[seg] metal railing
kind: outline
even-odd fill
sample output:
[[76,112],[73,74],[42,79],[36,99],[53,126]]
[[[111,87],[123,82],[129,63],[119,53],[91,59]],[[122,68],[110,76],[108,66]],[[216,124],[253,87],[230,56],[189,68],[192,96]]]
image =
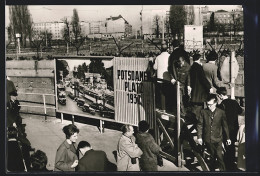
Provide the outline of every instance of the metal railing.
[[[30,101],[22,99],[19,99],[19,97],[20,96],[18,96],[18,100],[19,100],[20,104],[19,106],[21,107],[38,108],[43,108],[44,110],[45,121],[46,119],[47,121],[47,115],[48,117],[47,110],[48,109],[52,109],[56,110],[56,107],[54,103],[52,106],[49,106],[51,105],[46,103],[46,96],[51,96],[56,97],[56,95],[55,94],[51,94],[35,93],[26,93],[18,92],[18,95],[26,95],[31,95],[40,96],[42,97],[42,101]],[[35,104],[43,104],[41,105],[29,105],[21,104],[21,102],[25,102]],[[38,115],[44,115],[40,113],[39,113]],[[54,102],[55,104],[55,99]],[[24,113],[26,112],[21,112]],[[36,112],[35,114],[37,114]]]

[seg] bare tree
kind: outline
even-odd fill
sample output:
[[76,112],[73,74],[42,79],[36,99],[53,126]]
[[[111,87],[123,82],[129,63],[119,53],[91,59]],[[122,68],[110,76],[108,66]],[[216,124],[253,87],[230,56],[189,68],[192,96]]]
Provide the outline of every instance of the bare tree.
[[236,36],[236,33],[239,31],[244,29],[243,26],[244,26],[243,21],[243,16],[238,16],[238,14],[232,13],[231,14],[231,26],[233,33],[234,36]]
[[82,35],[81,26],[80,26],[78,13],[76,9],[73,9],[73,14],[70,24],[66,17],[64,20],[64,22],[65,26],[63,32],[63,36],[66,42],[71,44],[76,49],[77,55],[79,54],[79,50],[80,48],[83,44],[86,38],[86,37]]
[[45,31],[37,32],[35,29],[32,33],[32,39],[31,43],[32,41],[32,46],[36,48],[37,55],[37,59],[39,59],[39,52],[40,50],[45,37],[44,32]]
[[183,34],[184,30],[184,26],[186,23],[186,12],[184,6],[185,5],[171,5],[170,10],[170,15],[169,19],[172,35],[174,36],[178,35],[176,36],[180,39],[181,34]]

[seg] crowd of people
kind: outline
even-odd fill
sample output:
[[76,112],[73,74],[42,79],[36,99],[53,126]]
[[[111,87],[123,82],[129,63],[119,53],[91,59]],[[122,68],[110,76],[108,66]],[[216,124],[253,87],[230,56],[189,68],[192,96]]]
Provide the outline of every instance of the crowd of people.
[[[207,151],[210,155],[209,166],[210,170],[214,171],[217,168],[222,171],[229,170],[236,170],[238,166],[242,171],[245,166],[245,154],[236,161],[235,156],[235,144],[242,138],[244,130],[239,130],[238,115],[242,114],[243,110],[236,100],[230,99],[227,95],[227,87],[234,85],[224,83],[219,79],[218,72],[219,69],[216,64],[219,55],[214,50],[210,51],[206,57],[207,61],[205,62],[200,54],[196,53],[190,58],[189,54],[184,49],[176,39],[172,43],[173,50],[170,55],[166,44],[162,42],[161,49],[161,54],[155,58],[150,58],[155,72],[154,77],[157,77],[157,85],[159,92],[159,100],[155,102],[161,102],[158,106],[164,112],[171,111],[166,107],[167,102],[175,100],[167,100],[172,97],[168,95],[171,92],[176,92],[176,82],[178,81],[180,89],[180,114],[185,120],[191,113],[195,119],[194,123],[197,127],[198,143],[206,147]],[[244,149],[242,146],[240,152],[244,153]],[[244,128],[243,124],[240,128]],[[243,146],[245,144],[239,143]],[[193,60],[192,64],[189,63]],[[189,114],[187,111],[189,109]]]
[[[190,106],[196,122],[197,130],[197,140],[199,145],[205,145],[207,151],[210,155],[209,166],[210,170],[214,171],[218,167],[220,171],[240,169],[245,170],[245,131],[244,124],[239,126],[238,119],[238,115],[243,113],[243,109],[239,105],[236,100],[230,99],[227,94],[227,90],[224,83],[218,78],[217,74],[218,68],[215,63],[219,55],[213,50],[207,56],[207,63],[202,62],[202,56],[197,53],[192,56],[193,64],[190,63],[190,56],[179,43],[176,39],[172,44],[173,50],[170,55],[166,44],[162,42],[161,53],[155,59],[151,52],[151,61],[157,80],[157,84],[160,96],[160,107],[162,111],[167,112],[167,108],[166,104],[169,92],[173,92],[177,82],[179,82],[180,88],[180,97],[181,117],[185,118],[187,115],[187,107]],[[104,151],[94,150],[89,142],[85,141],[80,141],[78,145],[76,143],[79,130],[75,125],[71,124],[64,127],[63,130],[66,138],[57,150],[55,160],[54,171],[158,171],[158,165],[162,165],[160,161],[160,154],[161,148],[155,141],[153,137],[149,132],[149,124],[145,121],[140,121],[138,125],[138,132],[134,134],[134,128],[130,125],[123,125],[122,130],[122,135],[119,140],[117,148],[117,169],[114,170]],[[17,92],[13,83],[7,79],[6,81],[7,87],[6,97],[7,111],[7,170],[16,172],[19,171],[48,171],[46,167],[48,159],[45,153],[40,150],[35,151],[31,146],[30,141],[26,138],[25,127],[19,114],[19,102],[15,99]],[[236,148],[237,144],[239,149],[237,155]],[[236,154],[238,159],[236,161]]]
[[[106,153],[100,150],[94,150],[89,142],[85,141],[86,140],[81,141],[77,144],[79,130],[76,125],[72,124],[64,126],[62,130],[65,135],[65,140],[61,143],[56,152],[54,167],[54,171],[72,171],[70,172],[90,171],[157,171],[157,164],[161,165],[161,162],[158,163],[158,158],[162,159],[158,153],[161,149],[159,145],[155,143],[155,141],[151,134],[148,133],[149,129],[149,124],[145,121],[140,121],[139,124],[138,132],[134,137],[134,127],[130,125],[122,125],[122,135],[119,140],[117,148],[117,154],[116,158],[117,162],[116,166],[108,160]],[[25,128],[25,124],[23,124],[19,112],[20,109],[18,100],[16,101],[17,92],[13,82],[6,78],[7,86],[6,92],[7,98],[7,156],[7,172],[51,172],[47,168],[48,159],[46,153],[40,150],[35,151],[35,149],[31,147],[30,141],[26,137]]]

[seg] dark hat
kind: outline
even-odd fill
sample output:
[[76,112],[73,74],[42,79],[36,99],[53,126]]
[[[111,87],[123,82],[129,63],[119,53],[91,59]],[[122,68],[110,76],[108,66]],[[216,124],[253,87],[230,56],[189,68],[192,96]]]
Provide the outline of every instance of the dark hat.
[[227,95],[227,91],[226,87],[219,87],[216,92],[217,94],[222,95]]
[[180,44],[178,40],[174,39],[172,42],[172,46],[174,47],[178,47]]
[[200,54],[194,54],[193,57],[193,61],[197,61],[201,56]]
[[142,121],[140,121],[138,125],[139,131],[143,132],[147,132],[145,131],[149,130],[149,124],[144,120]]
[[208,61],[214,61],[218,59],[218,55],[215,50],[214,50],[210,51],[210,53],[206,56],[208,57],[206,57]]

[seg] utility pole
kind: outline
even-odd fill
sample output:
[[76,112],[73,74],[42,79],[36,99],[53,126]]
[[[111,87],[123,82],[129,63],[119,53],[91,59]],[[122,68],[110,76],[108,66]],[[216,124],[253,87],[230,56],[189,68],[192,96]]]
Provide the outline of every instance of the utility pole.
[[143,10],[143,6],[142,4],[142,9],[140,13],[141,17],[140,16],[141,22],[141,35],[142,49],[142,54],[143,52],[143,29],[142,16]]
[[46,22],[44,23],[45,25],[44,24],[45,30],[45,34],[46,46],[47,48],[47,35],[46,26]]
[[164,16],[162,16],[162,41],[164,41]]

